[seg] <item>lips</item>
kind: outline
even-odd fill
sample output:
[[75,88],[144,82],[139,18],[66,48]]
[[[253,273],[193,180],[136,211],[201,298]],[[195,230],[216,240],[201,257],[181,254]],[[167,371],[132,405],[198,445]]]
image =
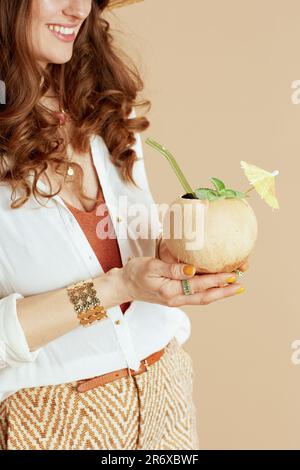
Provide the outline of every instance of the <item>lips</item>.
[[81,24],[79,23],[72,23],[66,24],[68,23],[48,23],[48,26],[51,25],[64,27],[71,28],[75,28]]

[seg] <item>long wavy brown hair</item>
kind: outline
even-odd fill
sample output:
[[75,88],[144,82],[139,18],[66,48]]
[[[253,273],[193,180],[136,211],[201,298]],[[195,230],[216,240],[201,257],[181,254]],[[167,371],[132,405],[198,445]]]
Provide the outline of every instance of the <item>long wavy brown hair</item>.
[[[119,168],[122,179],[130,184],[135,184],[132,174],[133,165],[137,157],[132,145],[136,143],[134,132],[141,132],[147,129],[151,123],[143,116],[127,119],[133,107],[146,106],[150,109],[152,104],[148,100],[138,101],[137,94],[144,89],[144,83],[136,66],[126,54],[115,46],[109,23],[101,14],[108,8],[109,0],[92,1],[91,13],[83,24],[74,44],[73,56],[67,64],[48,64],[44,70],[32,56],[27,26],[31,20],[31,0],[0,0],[0,78],[6,85],[6,103],[0,106],[0,182],[7,181],[12,186],[11,208],[21,207],[32,195],[50,198],[59,193],[62,186],[54,193],[48,178],[51,191],[46,195],[37,188],[38,179],[47,169],[50,164],[57,174],[65,175],[68,167],[67,144],[59,132],[59,123],[55,115],[40,104],[40,99],[51,87],[58,97],[60,106],[67,111],[73,125],[69,140],[75,152],[84,153],[89,151],[91,135],[96,134],[102,137],[109,151],[112,162]],[[83,199],[94,200],[84,194],[82,185],[83,171],[79,164],[72,163],[78,188],[78,193]],[[21,197],[13,199],[17,189],[21,189]],[[32,182],[28,181],[29,172],[34,176]]]

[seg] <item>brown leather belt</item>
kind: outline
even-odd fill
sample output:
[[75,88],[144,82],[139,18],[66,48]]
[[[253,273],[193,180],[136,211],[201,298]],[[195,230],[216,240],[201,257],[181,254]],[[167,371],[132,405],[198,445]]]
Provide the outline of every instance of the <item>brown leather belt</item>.
[[78,392],[84,392],[94,388],[124,377],[128,377],[137,375],[147,371],[148,367],[155,363],[161,358],[164,353],[166,348],[164,348],[150,355],[141,361],[141,364],[138,370],[136,371],[129,368],[125,368],[98,376],[89,379],[83,380],[77,382],[76,388]]

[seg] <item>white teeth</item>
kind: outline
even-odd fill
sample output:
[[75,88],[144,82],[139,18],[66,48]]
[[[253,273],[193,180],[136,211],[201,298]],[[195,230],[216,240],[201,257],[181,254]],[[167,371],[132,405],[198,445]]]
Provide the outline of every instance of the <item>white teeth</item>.
[[52,31],[58,32],[64,35],[70,35],[74,33],[74,29],[72,28],[67,28],[61,27],[57,25],[48,25],[48,28]]

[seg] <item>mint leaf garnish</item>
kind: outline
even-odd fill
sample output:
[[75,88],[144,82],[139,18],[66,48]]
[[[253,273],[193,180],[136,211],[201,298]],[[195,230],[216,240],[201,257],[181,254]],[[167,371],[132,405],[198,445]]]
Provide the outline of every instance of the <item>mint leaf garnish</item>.
[[224,182],[219,179],[212,177],[208,179],[210,179],[210,180],[214,185],[217,191],[221,191],[225,190],[225,186]]
[[218,194],[216,190],[205,188],[199,188],[194,191],[198,199],[206,199],[211,200],[218,199]]

